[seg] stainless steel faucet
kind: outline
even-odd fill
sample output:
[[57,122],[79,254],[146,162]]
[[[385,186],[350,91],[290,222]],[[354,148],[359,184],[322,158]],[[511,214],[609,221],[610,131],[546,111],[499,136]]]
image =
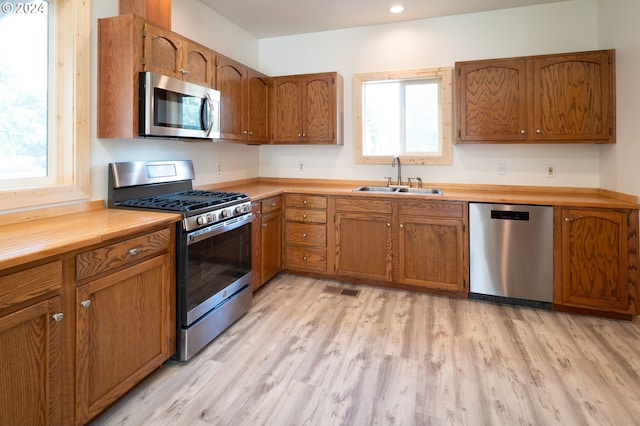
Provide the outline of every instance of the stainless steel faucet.
[[401,177],[401,165],[400,158],[397,156],[393,158],[392,163],[392,167],[395,167],[397,163],[398,170],[397,177],[397,185],[401,185],[402,184]]

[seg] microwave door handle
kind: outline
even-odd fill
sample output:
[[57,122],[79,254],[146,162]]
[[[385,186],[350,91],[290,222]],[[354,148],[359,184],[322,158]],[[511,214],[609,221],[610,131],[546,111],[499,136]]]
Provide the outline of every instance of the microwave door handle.
[[[214,123],[213,116],[213,102],[208,92],[205,96],[206,105],[209,108],[203,107],[201,119],[203,123],[206,127],[206,133],[205,133],[208,138],[213,128]],[[206,113],[208,108],[208,114]]]

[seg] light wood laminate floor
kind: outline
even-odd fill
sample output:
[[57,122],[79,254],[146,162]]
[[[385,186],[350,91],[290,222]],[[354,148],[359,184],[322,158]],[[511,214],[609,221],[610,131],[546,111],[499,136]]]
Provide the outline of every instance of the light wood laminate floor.
[[[251,311],[186,364],[170,361],[95,421],[97,425],[527,425],[631,425],[640,423],[640,319],[628,322],[443,297],[281,274],[256,293]],[[340,289],[360,289],[357,297],[340,294]]]

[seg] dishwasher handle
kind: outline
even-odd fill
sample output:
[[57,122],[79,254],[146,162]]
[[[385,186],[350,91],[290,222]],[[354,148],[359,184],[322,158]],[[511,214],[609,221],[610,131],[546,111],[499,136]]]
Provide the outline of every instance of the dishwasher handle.
[[519,211],[497,210],[491,210],[491,219],[506,220],[529,221],[529,211]]

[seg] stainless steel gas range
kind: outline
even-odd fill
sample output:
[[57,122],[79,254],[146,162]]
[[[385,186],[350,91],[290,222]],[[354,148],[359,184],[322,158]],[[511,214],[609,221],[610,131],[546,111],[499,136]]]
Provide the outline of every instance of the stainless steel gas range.
[[251,277],[251,224],[253,220],[249,196],[243,193],[194,190],[192,184],[195,174],[192,162],[188,160],[175,161],[109,163],[109,183],[108,206],[114,208],[156,210],[181,213],[183,218],[176,228],[176,305],[177,345],[175,358],[181,361],[187,361],[250,309],[252,300]]

